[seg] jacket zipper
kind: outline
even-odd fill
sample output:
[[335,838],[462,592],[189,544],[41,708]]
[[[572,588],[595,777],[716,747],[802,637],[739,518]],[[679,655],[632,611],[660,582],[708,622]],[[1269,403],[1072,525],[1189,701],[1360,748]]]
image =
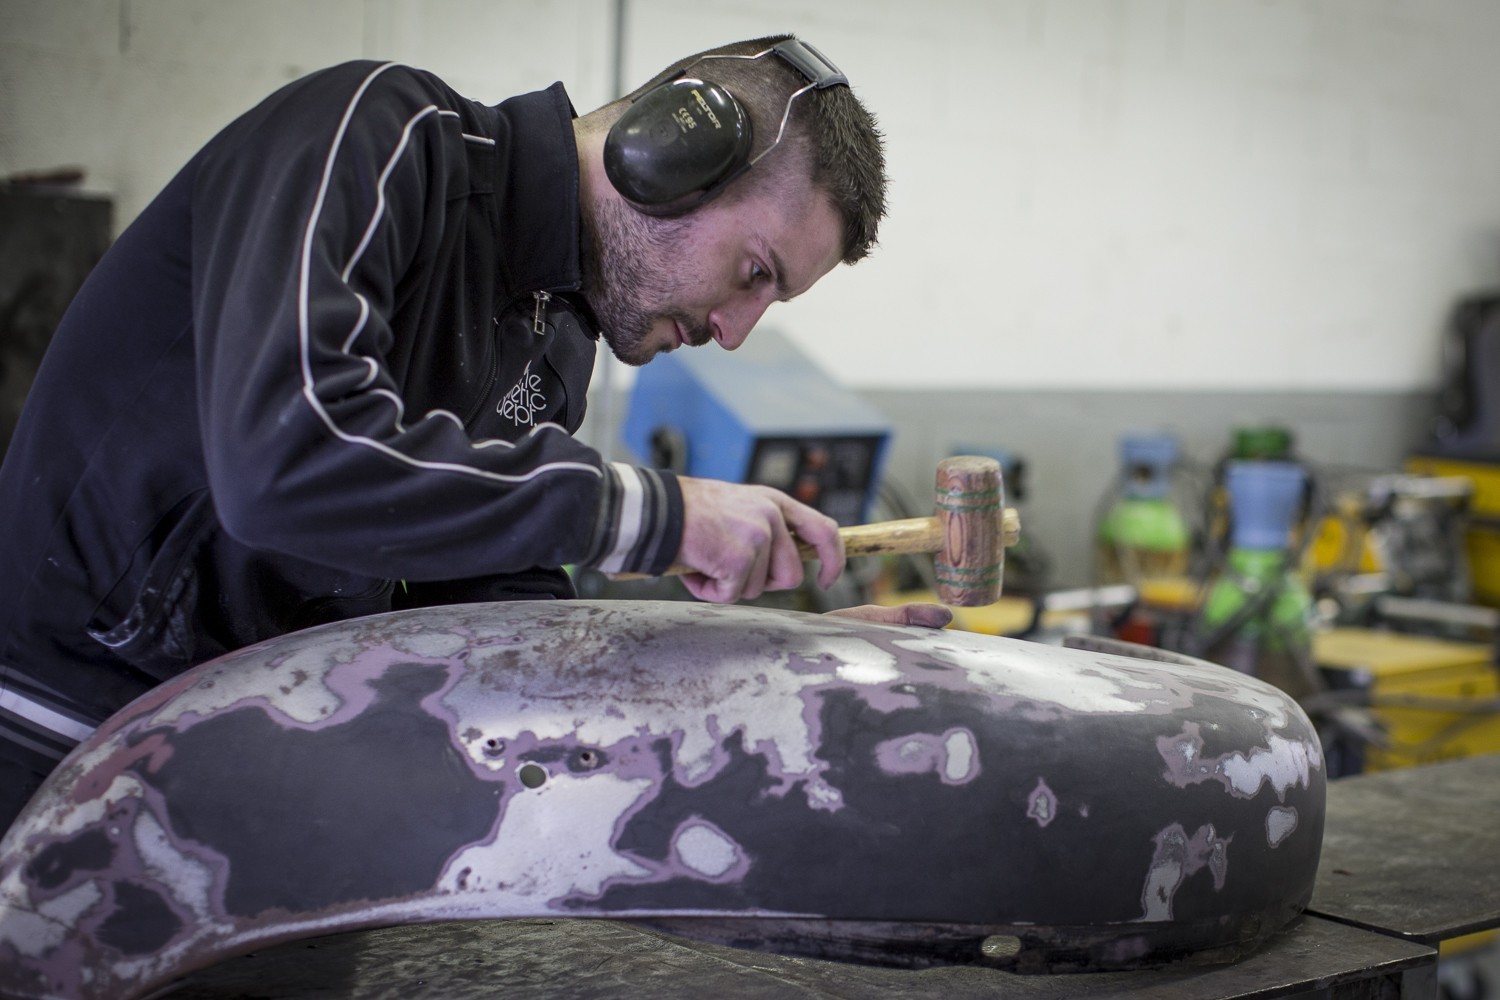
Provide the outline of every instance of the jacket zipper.
[[[495,312],[492,318],[492,348],[489,369],[480,392],[463,419],[463,426],[467,429],[479,415],[492,392],[498,373],[499,343],[501,316],[510,309],[524,301],[524,296],[518,296],[509,305]],[[547,307],[553,300],[552,294],[544,290],[529,292],[534,301],[531,322],[532,333],[537,336],[546,336],[545,312]]]
[[535,300],[532,324],[532,331],[538,337],[546,335],[546,328],[544,318],[545,307],[552,297],[548,292],[539,290],[533,293]]

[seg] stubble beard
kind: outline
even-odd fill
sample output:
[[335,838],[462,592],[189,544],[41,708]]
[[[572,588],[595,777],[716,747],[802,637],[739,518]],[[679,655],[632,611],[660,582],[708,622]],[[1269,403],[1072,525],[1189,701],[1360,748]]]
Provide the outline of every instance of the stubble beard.
[[710,330],[682,310],[655,306],[651,302],[670,302],[682,291],[683,283],[667,261],[687,259],[683,249],[690,226],[684,218],[657,218],[645,215],[616,200],[609,200],[584,213],[582,258],[583,294],[601,324],[600,333],[614,355],[626,365],[641,366],[651,360],[662,348],[647,342],[654,324],[660,319],[674,320],[683,331],[685,341],[693,347],[709,342]]

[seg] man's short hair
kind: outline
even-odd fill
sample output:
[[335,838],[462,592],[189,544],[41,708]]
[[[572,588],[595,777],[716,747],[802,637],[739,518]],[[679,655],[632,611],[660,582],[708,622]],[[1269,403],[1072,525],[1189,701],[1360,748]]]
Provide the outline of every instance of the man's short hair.
[[[879,222],[885,215],[886,178],[882,135],[872,114],[846,85],[806,91],[794,100],[781,146],[730,186],[779,182],[793,165],[807,170],[814,186],[829,193],[844,222],[843,262],[851,264],[867,256],[877,242]],[[751,155],[757,155],[774,141],[790,95],[806,84],[806,80],[781,59],[769,54],[759,59],[703,59],[715,55],[753,56],[795,36],[777,35],[726,44],[677,61],[626,98],[632,102],[649,89],[685,72],[728,88],[751,117],[754,138]]]

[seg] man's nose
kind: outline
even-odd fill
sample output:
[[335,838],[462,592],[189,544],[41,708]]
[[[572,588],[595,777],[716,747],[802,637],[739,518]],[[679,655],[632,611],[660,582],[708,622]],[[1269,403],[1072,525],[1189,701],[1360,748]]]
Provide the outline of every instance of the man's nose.
[[710,313],[709,322],[715,339],[723,349],[733,351],[743,343],[769,306],[768,301],[757,298],[735,303],[721,307]]

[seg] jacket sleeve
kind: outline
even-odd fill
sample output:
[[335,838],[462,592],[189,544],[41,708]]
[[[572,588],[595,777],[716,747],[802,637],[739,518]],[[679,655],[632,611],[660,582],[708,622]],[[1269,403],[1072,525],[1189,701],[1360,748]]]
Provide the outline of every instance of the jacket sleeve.
[[450,94],[429,78],[398,66],[361,62],[292,83],[232,125],[199,154],[193,202],[193,297],[200,417],[207,470],[218,514],[228,533],[245,544],[372,576],[416,580],[447,580],[579,563],[655,573],[671,562],[681,536],[681,493],[670,474],[609,463],[557,425],[542,425],[517,442],[472,439],[453,412],[407,413],[388,363],[394,337],[388,321],[425,241],[441,239],[448,179],[467,167]]

